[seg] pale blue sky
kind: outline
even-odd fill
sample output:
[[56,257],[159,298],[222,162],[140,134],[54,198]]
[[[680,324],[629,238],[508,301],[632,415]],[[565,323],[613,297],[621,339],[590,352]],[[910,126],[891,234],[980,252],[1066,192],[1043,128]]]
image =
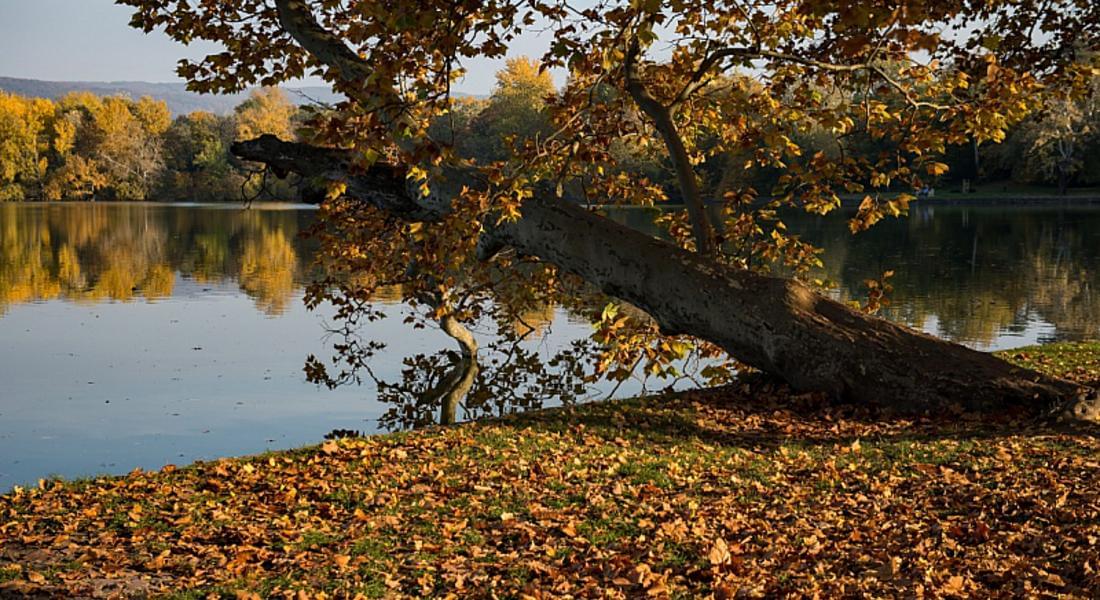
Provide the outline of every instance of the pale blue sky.
[[[216,46],[208,44],[194,44],[185,47],[156,32],[147,35],[128,26],[131,8],[113,5],[112,0],[0,0],[0,76],[61,81],[108,81],[131,80],[158,82],[180,81],[174,71],[179,58],[200,58]],[[502,62],[478,61],[467,65],[468,76],[457,88],[463,92],[486,93],[492,90],[495,72]],[[540,55],[544,46],[535,35],[521,37],[514,46],[516,54]]]

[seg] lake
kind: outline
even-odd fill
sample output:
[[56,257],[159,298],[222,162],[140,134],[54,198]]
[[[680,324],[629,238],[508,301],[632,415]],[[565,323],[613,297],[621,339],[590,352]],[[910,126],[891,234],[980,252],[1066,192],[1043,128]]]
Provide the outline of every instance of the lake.
[[[378,402],[370,386],[324,389],[305,382],[302,366],[307,355],[329,356],[325,308],[309,313],[301,303],[304,284],[313,276],[311,243],[300,235],[314,220],[313,208],[293,205],[241,205],[93,204],[9,204],[0,204],[0,491],[52,475],[71,477],[126,471],[316,443],[333,429],[380,431],[379,419],[395,408]],[[863,297],[863,281],[896,270],[888,317],[986,351],[1040,342],[1100,338],[1100,206],[918,206],[909,219],[887,221],[860,235],[849,236],[843,216],[792,216],[788,225],[825,249],[826,276],[838,285],[833,293],[842,298]],[[395,317],[372,324],[371,335],[391,345],[373,364],[382,375],[397,376],[405,356],[451,348],[451,341],[437,331],[409,330]],[[589,333],[589,327],[558,310],[544,317],[547,334],[535,343],[545,353]],[[639,226],[647,219],[643,210],[625,210],[613,216]],[[641,390],[634,381],[616,390],[621,397]]]

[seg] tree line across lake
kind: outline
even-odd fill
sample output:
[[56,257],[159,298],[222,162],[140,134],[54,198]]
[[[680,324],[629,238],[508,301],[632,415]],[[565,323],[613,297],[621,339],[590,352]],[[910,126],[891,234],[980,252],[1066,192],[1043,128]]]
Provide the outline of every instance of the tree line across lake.
[[[135,101],[124,96],[101,97],[85,92],[73,92],[56,101],[0,93],[0,200],[223,200],[258,194],[260,182],[249,167],[233,158],[228,149],[233,140],[268,133],[292,139],[298,110],[278,88],[260,89],[227,116],[198,111],[173,119],[165,102],[146,97]],[[273,190],[275,194],[290,194],[290,189]]]
[[[312,113],[324,107],[298,108],[277,88],[258,89],[228,116],[199,111],[173,118],[165,102],[146,97],[136,100],[123,96],[102,97],[86,92],[74,92],[56,101],[0,93],[0,200],[108,200],[239,201],[245,199],[295,200],[301,197],[295,184],[263,176],[258,168],[234,157],[228,149],[233,141],[270,133],[288,141],[299,138]],[[1100,93],[1083,100],[1058,102],[1012,129],[1002,143],[952,147],[942,159],[950,168],[942,183],[957,189],[963,180],[979,185],[993,181],[1026,185],[1057,186],[1061,193],[1071,186],[1100,185]],[[432,127],[437,138],[454,143],[461,154],[482,162],[504,159],[513,144],[551,133],[545,101],[557,92],[550,75],[525,58],[517,58],[497,74],[497,86],[489,98],[457,98],[452,113]],[[701,166],[715,198],[726,190],[748,187],[768,191],[782,173],[761,169],[748,173],[738,167],[746,158],[729,152]],[[675,176],[660,153],[626,144],[619,148],[624,168],[667,191],[668,198],[676,200]],[[833,152],[828,135],[807,129],[797,142],[806,150]],[[890,142],[868,138],[864,143],[872,149]],[[581,196],[584,190],[576,189],[569,196]]]

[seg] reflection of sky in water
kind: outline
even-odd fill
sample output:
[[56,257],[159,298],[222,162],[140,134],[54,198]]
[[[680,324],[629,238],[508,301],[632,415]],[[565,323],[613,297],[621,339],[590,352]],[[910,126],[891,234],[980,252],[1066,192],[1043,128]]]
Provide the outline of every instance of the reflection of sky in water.
[[[305,382],[301,367],[308,352],[324,353],[320,315],[308,313],[299,302],[292,302],[283,316],[273,319],[258,311],[249,297],[217,286],[210,295],[191,295],[159,301],[84,305],[54,301],[17,306],[0,320],[0,376],[3,392],[0,404],[0,487],[48,473],[64,474],[126,471],[134,466],[158,467],[163,464],[314,442],[332,428],[369,428],[363,421],[375,419],[381,410],[365,399],[366,389],[320,390]],[[431,351],[434,336],[427,334],[405,342],[414,351]],[[381,336],[401,328],[398,321],[378,323]],[[387,355],[379,361],[400,360]]]
[[[166,206],[0,206],[0,490],[52,474],[74,476],[125,471],[315,443],[331,429],[377,430],[377,418],[388,408],[375,401],[371,387],[345,387],[330,391],[305,383],[302,367],[307,354],[330,355],[323,328],[325,310],[310,314],[301,304],[301,284],[308,275],[309,248],[297,235],[312,219],[312,211]],[[827,277],[840,283],[839,297],[858,297],[860,282],[890,268],[898,271],[891,317],[986,350],[1064,338],[1097,337],[1100,320],[1100,295],[1096,289],[1100,252],[1100,209],[1053,211],[1038,209],[976,210],[938,208],[852,238],[846,234],[843,220],[792,219],[790,226],[826,248]],[[392,317],[371,325],[368,336],[391,345],[372,364],[384,377],[397,379],[404,356],[452,347],[451,341],[435,330],[411,330]],[[550,337],[532,343],[546,354],[590,328],[554,310]],[[620,387],[619,396],[635,394],[640,387],[634,382]],[[628,222],[643,216],[640,211],[620,216]]]

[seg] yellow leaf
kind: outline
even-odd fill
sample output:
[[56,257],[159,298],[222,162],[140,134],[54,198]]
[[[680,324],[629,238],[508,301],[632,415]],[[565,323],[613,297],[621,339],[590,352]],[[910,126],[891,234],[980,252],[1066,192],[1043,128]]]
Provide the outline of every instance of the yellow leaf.
[[937,162],[931,162],[926,167],[928,173],[933,176],[938,176],[943,174],[947,172],[950,168],[945,163]]

